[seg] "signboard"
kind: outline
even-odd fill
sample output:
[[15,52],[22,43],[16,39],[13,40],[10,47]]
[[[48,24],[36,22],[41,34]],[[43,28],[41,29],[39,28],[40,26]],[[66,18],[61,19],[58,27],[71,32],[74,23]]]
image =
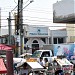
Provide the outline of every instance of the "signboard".
[[29,62],[37,62],[37,59],[33,58],[30,58],[25,61]]
[[72,58],[70,57],[74,55],[74,44],[55,44],[54,47],[54,54],[55,56],[59,56],[63,55],[66,56],[67,60],[68,59]]
[[63,0],[59,1],[54,4],[53,5],[53,23],[70,23],[75,24],[75,0]]
[[48,36],[48,27],[29,27],[29,35],[35,36],[39,36],[37,35],[42,36]]

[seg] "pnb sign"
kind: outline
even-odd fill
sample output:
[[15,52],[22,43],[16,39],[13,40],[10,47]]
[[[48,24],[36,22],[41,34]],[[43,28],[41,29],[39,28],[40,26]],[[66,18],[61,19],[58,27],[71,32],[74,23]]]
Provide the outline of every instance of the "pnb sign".
[[54,4],[53,5],[53,23],[75,23],[75,0],[63,0],[58,2]]
[[29,35],[34,36],[48,36],[48,27],[31,27],[33,28],[29,27]]

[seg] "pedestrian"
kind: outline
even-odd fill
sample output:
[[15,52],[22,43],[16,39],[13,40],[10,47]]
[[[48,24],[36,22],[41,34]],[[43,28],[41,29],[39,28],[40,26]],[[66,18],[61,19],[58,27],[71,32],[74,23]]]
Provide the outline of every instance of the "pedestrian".
[[55,75],[64,75],[63,70],[57,70],[55,73]]
[[28,72],[27,63],[25,63],[24,62],[23,67],[20,71],[19,74],[22,75],[28,75]]
[[45,68],[48,69],[48,65],[49,63],[47,58],[44,58],[45,64]]
[[13,65],[14,73],[17,73],[18,75],[18,71],[16,67],[17,65],[17,63],[14,63]]
[[44,58],[40,57],[39,63],[42,67],[43,65],[43,59]]

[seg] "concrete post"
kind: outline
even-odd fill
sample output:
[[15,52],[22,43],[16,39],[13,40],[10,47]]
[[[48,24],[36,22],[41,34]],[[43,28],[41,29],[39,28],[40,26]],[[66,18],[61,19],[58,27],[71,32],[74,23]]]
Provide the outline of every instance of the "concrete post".
[[14,75],[13,68],[13,54],[11,49],[10,51],[6,51],[6,56],[7,62],[6,67],[7,65],[7,75]]

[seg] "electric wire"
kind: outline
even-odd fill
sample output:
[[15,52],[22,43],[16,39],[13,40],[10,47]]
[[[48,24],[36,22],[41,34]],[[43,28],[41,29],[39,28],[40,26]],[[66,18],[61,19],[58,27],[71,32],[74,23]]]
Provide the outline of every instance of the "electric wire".
[[43,22],[51,22],[53,21],[49,21],[43,20],[44,21],[38,20],[32,20],[26,19],[23,21],[29,20],[27,21],[32,21]]
[[[50,22],[50,21],[29,20],[29,19],[25,19],[25,20],[29,20],[29,21]],[[28,17],[32,18],[45,19],[45,18],[39,18],[39,17],[30,17],[29,15]],[[61,26],[50,26],[50,27],[61,27]],[[7,19],[1,19],[1,20],[7,20]],[[75,28],[75,27],[69,27],[69,28]],[[25,6],[23,9],[29,5]],[[39,10],[39,11],[43,11],[43,10]],[[17,6],[13,9],[14,10]],[[26,11],[25,9],[24,11]],[[29,10],[26,10],[29,11]],[[37,10],[38,13],[38,10]],[[46,19],[49,20],[46,18]],[[28,0],[29,1],[29,0]],[[32,9],[31,9],[32,10]],[[33,9],[34,10],[34,9]],[[35,11],[36,12],[36,11]],[[25,17],[26,17],[26,16]],[[3,27],[4,27],[4,26]],[[6,27],[6,26],[5,26]],[[63,27],[63,26],[62,26]]]
[[11,11],[11,12],[15,10],[18,6],[17,4]]
[[[48,9],[45,10],[41,9],[43,10],[37,9],[33,9],[27,8],[29,9],[24,9],[25,12],[26,10],[29,11],[27,10],[36,11],[49,12],[53,12],[49,10],[49,11],[46,10]],[[5,7],[7,8],[2,8],[3,10],[7,9],[8,11],[8,9],[12,9],[14,8],[9,8]],[[14,6],[13,5],[13,7],[14,7]]]
[[[25,8],[25,7],[21,10],[29,12],[39,13],[48,14],[52,14],[54,13],[49,11],[47,12],[43,11],[39,11],[27,10],[25,10],[27,9],[23,10]],[[4,12],[9,12],[7,11],[3,10],[5,11],[1,11]],[[16,12],[18,10],[13,10]]]
[[27,0],[27,1],[22,4],[26,4],[29,0]]
[[[47,26],[43,25],[42,27],[64,27],[71,28],[75,28],[75,27],[71,26]],[[6,25],[2,26],[0,27],[9,27]],[[31,27],[36,27],[36,25],[31,25]],[[13,26],[17,26],[15,25],[10,25]],[[22,25],[25,26],[25,24]],[[40,24],[39,26],[41,26]]]
[[14,0],[14,1],[16,4],[18,3]]

